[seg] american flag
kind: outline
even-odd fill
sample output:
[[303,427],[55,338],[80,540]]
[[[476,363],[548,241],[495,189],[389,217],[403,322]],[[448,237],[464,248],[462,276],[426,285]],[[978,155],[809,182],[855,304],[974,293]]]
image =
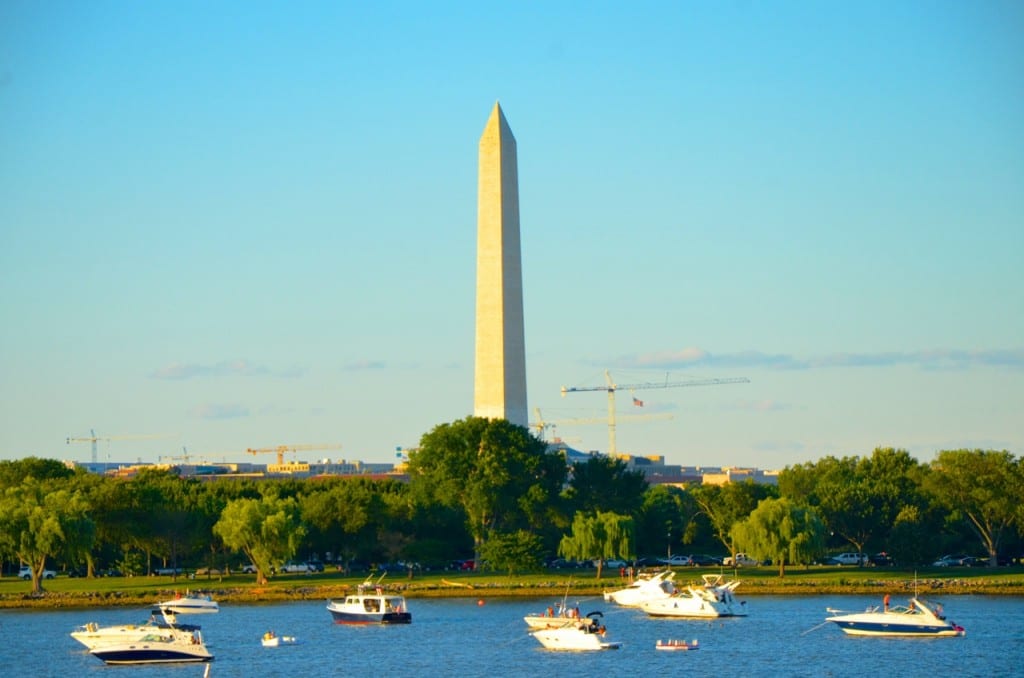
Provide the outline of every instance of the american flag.
[[632,398],[634,406],[641,407],[645,406],[644,405],[643,401],[635,397]]

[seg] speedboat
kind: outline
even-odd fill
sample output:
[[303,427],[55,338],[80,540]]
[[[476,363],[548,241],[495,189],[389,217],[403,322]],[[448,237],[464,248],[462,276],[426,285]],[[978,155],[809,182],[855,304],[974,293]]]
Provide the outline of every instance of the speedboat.
[[154,608],[149,619],[142,624],[133,624],[101,626],[95,622],[91,622],[78,627],[70,633],[71,637],[86,647],[91,650],[100,646],[113,645],[136,642],[150,636],[172,636],[174,629],[189,632],[200,631],[200,626],[178,624],[174,614],[165,609]]
[[208,662],[213,660],[213,656],[206,647],[199,631],[186,631],[172,628],[169,633],[154,633],[137,640],[102,645],[91,649],[89,653],[108,664],[136,664]]
[[627,587],[614,591],[604,591],[604,601],[613,602],[626,607],[640,607],[645,601],[664,599],[669,597],[677,591],[672,580],[676,573],[670,569],[651,575],[641,575]]
[[698,641],[696,640],[692,641],[692,643],[688,643],[684,640],[670,640],[663,642],[662,640],[658,640],[655,646],[655,649],[661,651],[693,651],[699,649]]
[[173,613],[182,614],[214,613],[219,612],[219,604],[208,595],[197,594],[187,591],[183,595],[179,593],[172,599],[158,603],[159,607],[166,609]]
[[379,583],[373,584],[368,580],[357,587],[357,592],[339,601],[333,600],[328,601],[327,609],[331,612],[334,622],[338,624],[410,624],[412,619],[404,597],[396,594],[385,594]]
[[666,598],[644,602],[640,607],[650,616],[663,617],[676,617],[705,618],[747,616],[746,602],[737,601],[733,592],[741,583],[737,580],[725,582],[720,574],[704,574],[703,578],[704,582],[702,586],[688,586],[685,590],[681,590]]
[[913,597],[906,606],[899,605],[880,610],[875,605],[859,613],[844,613],[840,610],[828,609],[829,613],[835,615],[826,619],[827,622],[833,622],[847,635],[872,636],[931,637],[956,637],[965,635],[965,628],[945,619],[941,606]]
[[617,649],[621,646],[621,642],[611,642],[605,640],[606,629],[597,618],[604,615],[600,612],[596,611],[588,614],[585,618],[568,620],[562,626],[534,630],[528,632],[535,638],[547,649],[562,651],[593,651],[613,649]]

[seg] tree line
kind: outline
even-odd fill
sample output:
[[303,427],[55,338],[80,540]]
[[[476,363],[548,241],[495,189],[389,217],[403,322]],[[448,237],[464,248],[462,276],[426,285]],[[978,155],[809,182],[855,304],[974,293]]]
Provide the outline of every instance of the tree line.
[[811,563],[836,550],[887,551],[900,566],[923,565],[945,552],[962,551],[985,556],[994,566],[1002,555],[1020,556],[1024,534],[1024,462],[1003,450],[941,450],[930,463],[921,463],[904,450],[880,448],[863,457],[827,457],[783,469],[776,486],[746,482],[721,485],[653,486],[621,460],[598,455],[570,464],[527,429],[504,421],[470,417],[438,426],[424,435],[408,462],[408,482],[354,477],[245,479],[180,477],[172,471],[146,469],[130,479],[99,476],[54,460],[35,458],[0,462],[0,561],[31,566],[33,589],[40,591],[45,567],[94,576],[109,568],[131,575],[148,575],[158,567],[235,569],[251,563],[262,582],[289,559],[328,558],[340,567],[382,567],[396,562],[437,567],[464,557],[508,573],[536,569],[555,555],[577,560],[637,559],[675,552],[745,553],[777,564],[782,575],[786,566]]

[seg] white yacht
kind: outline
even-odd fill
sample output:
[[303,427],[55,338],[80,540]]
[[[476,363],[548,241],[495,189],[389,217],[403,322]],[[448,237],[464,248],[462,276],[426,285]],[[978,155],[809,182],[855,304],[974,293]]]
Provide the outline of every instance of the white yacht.
[[666,598],[646,601],[639,607],[650,616],[664,617],[705,618],[747,616],[746,602],[735,600],[734,591],[741,583],[737,580],[724,582],[721,574],[704,574],[703,578],[704,582],[702,586],[688,586],[685,590],[681,590]]
[[653,574],[642,574],[627,587],[614,591],[604,591],[604,601],[613,602],[624,607],[638,607],[648,601],[666,599],[677,591],[672,580],[676,573],[670,569]]
[[167,610],[155,607],[151,612],[150,618],[143,623],[118,625],[102,626],[95,622],[90,622],[78,627],[70,633],[71,637],[86,647],[91,650],[101,646],[136,642],[147,637],[153,636],[172,637],[174,630],[193,632],[199,631],[201,627],[190,625],[179,625],[174,614]]
[[946,619],[941,607],[915,597],[910,599],[907,605],[899,605],[879,610],[876,606],[859,613],[842,613],[838,610],[828,609],[829,613],[836,615],[825,620],[834,623],[847,635],[868,636],[933,637],[957,637],[966,635],[964,628]]

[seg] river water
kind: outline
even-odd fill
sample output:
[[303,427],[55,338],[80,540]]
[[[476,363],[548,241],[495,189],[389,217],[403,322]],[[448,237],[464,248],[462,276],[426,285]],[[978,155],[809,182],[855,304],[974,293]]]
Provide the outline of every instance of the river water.
[[[622,649],[595,653],[560,653],[544,650],[526,631],[522,616],[546,609],[555,599],[409,599],[413,624],[393,627],[357,627],[333,625],[324,601],[259,605],[222,605],[220,613],[178,618],[201,626],[215,660],[210,667],[210,678],[244,677],[381,676],[537,676],[634,677],[662,673],[723,677],[739,675],[774,676],[1001,676],[1024,675],[1024,598],[973,596],[927,597],[944,605],[948,617],[968,630],[963,638],[912,639],[847,637],[831,624],[822,626],[828,607],[857,610],[881,603],[880,598],[860,596],[747,597],[749,617],[707,621],[657,619],[592,598],[577,601],[582,612],[603,610],[608,640],[622,641]],[[144,622],[149,610],[120,608],[67,611],[0,611],[0,663],[6,675],[39,677],[124,676],[200,678],[204,665],[105,666],[68,635],[75,627],[92,620],[104,625]],[[653,648],[658,639],[699,640],[698,652],[658,652]],[[298,637],[298,645],[263,649],[259,637],[267,630]]]

